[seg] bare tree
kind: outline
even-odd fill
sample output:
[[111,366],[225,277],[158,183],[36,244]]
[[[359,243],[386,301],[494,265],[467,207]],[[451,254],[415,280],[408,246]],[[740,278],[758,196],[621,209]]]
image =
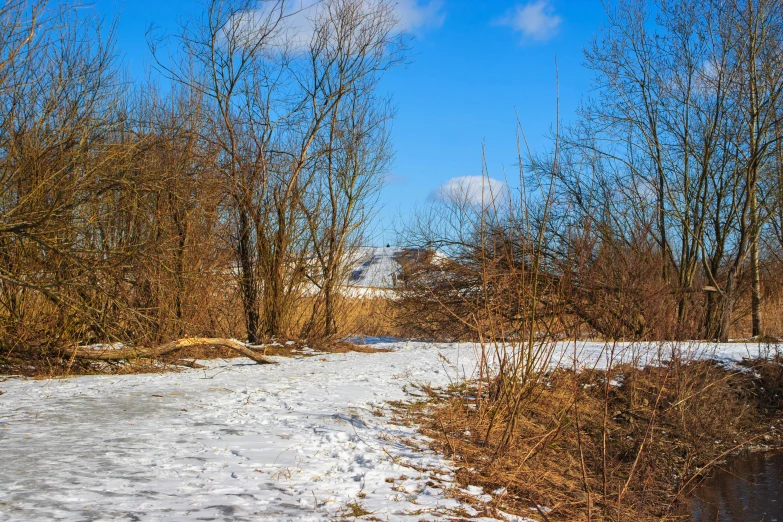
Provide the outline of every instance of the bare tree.
[[310,191],[311,199],[303,207],[313,239],[312,243],[314,272],[311,282],[318,289],[309,327],[311,331],[321,329],[321,335],[328,337],[337,334],[337,320],[342,291],[357,253],[357,247],[362,243],[364,227],[368,226],[372,213],[372,207],[391,158],[388,122],[390,114],[385,103],[369,97],[353,96],[343,104],[343,110],[335,114],[329,125],[327,142],[323,144],[325,153],[317,166],[317,180]]
[[[95,202],[130,181],[125,166],[133,149],[115,141],[123,128],[118,92],[119,78],[114,67],[113,34],[111,27],[105,40],[100,27],[63,5],[55,6],[44,3],[11,2],[5,5],[2,12],[3,50],[0,91],[0,187],[0,258],[0,275],[5,293],[3,305],[7,314],[6,327],[18,330],[10,337],[24,344],[28,328],[51,328],[54,344],[59,336],[107,335],[101,318],[108,303],[118,298],[96,281],[123,257],[122,248],[105,253],[84,230]],[[49,309],[43,320],[30,322],[25,314]]]
[[[233,226],[232,243],[236,252],[238,277],[243,298],[248,339],[255,343],[262,335],[273,336],[290,333],[289,317],[307,285],[305,276],[311,256],[313,214],[307,206],[318,202],[305,196],[321,174],[320,167],[327,164],[326,180],[339,174],[322,157],[336,158],[339,153],[329,149],[338,142],[336,132],[354,132],[345,128],[346,105],[358,104],[371,95],[382,71],[400,61],[405,38],[394,31],[396,22],[390,3],[352,0],[331,0],[318,3],[304,11],[295,11],[283,2],[233,2],[214,0],[208,4],[205,15],[185,26],[176,41],[182,54],[181,62],[161,66],[172,79],[204,93],[214,104],[216,116],[207,134],[216,141],[219,151],[217,170],[224,175],[228,217]],[[342,261],[336,259],[329,263],[329,280]],[[356,211],[350,210],[347,227],[353,227]],[[152,40],[153,51],[160,57],[159,40]],[[356,199],[358,194],[352,186],[350,198]],[[341,245],[332,255],[342,256]]]
[[[770,5],[695,1],[664,1],[652,3],[640,0],[623,2],[608,10],[609,23],[587,53],[587,65],[596,72],[597,97],[585,105],[581,121],[565,142],[569,151],[560,176],[567,200],[581,210],[581,216],[591,219],[603,237],[629,244],[634,241],[631,230],[648,230],[657,243],[662,279],[677,296],[677,323],[684,325],[689,302],[700,299],[700,283],[712,290],[706,297],[705,334],[725,339],[733,322],[732,312],[749,255],[752,267],[758,264],[758,237],[765,215],[759,213],[757,167],[769,158],[772,130],[779,104],[779,87],[774,62],[766,60],[767,75],[755,72],[765,53],[749,31],[772,41],[777,10]],[[754,307],[758,311],[758,283],[754,282]],[[720,321],[713,321],[720,298]],[[758,280],[758,270],[753,267],[754,280]],[[647,222],[655,224],[652,229],[642,226]]]
[[736,106],[741,114],[744,131],[736,136],[741,140],[737,147],[742,151],[741,159],[746,175],[745,182],[748,200],[749,253],[751,277],[752,333],[754,337],[761,335],[760,234],[769,215],[768,208],[763,203],[770,183],[764,178],[773,170],[767,167],[774,161],[775,144],[779,139],[776,132],[783,108],[783,67],[779,51],[783,41],[783,3],[775,0],[739,0],[728,5],[729,11],[734,22],[729,28],[730,32],[728,36],[741,80],[737,85]]

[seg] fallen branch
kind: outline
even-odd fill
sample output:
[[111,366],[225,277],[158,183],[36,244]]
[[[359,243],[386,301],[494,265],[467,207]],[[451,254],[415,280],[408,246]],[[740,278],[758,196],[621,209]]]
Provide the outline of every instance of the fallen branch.
[[140,358],[157,358],[180,349],[193,346],[210,346],[227,348],[260,364],[276,364],[272,360],[258,354],[238,341],[221,338],[185,338],[162,345],[156,348],[147,349],[143,348],[125,348],[117,350],[94,350],[86,348],[77,348],[74,353],[75,358],[111,361],[130,360]]

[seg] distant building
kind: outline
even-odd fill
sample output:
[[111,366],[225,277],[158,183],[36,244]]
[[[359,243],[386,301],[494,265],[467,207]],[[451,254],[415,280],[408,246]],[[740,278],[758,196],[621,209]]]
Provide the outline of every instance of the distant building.
[[382,296],[390,293],[400,284],[404,284],[405,279],[404,268],[408,263],[424,261],[432,258],[432,251],[421,249],[392,247],[388,243],[386,247],[359,247],[355,252],[346,284],[348,288],[348,294],[356,297],[373,296]]

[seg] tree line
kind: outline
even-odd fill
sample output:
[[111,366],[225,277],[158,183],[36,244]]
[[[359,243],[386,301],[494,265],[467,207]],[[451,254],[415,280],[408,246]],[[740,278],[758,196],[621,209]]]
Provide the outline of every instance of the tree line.
[[76,344],[118,342],[147,346],[184,335],[243,337],[252,343],[283,336],[328,337],[338,333],[343,305],[339,291],[353,248],[358,244],[392,155],[388,132],[393,110],[377,88],[384,71],[404,61],[409,39],[398,28],[392,4],[386,1],[326,0],[300,11],[282,1],[210,0],[175,33],[147,32],[155,73],[144,80],[130,79],[123,70],[115,42],[116,22],[108,24],[67,3],[42,0],[11,0],[0,7],[0,356],[36,358],[65,352]]
[[727,339],[731,336],[780,335],[783,182],[783,3],[776,0],[625,0],[607,5],[605,23],[585,50],[585,65],[593,74],[592,89],[573,123],[553,129],[551,150],[546,154],[520,153],[520,193],[496,194],[479,204],[459,197],[413,222],[404,235],[413,243],[448,252],[449,261],[411,267],[412,283],[402,301],[403,314],[427,318],[417,324],[426,332],[448,331],[455,336],[477,337],[502,330],[518,331],[520,322],[536,320],[537,328],[570,335],[587,334],[617,339]]

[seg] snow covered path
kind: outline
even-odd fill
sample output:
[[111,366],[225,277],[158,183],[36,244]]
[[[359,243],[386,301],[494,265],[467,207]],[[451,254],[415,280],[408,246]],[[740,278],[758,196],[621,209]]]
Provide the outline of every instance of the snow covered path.
[[[405,398],[404,384],[417,381],[441,384],[448,382],[436,349],[412,346],[390,353],[369,354],[349,353],[298,359],[279,359],[279,366],[257,366],[244,360],[216,361],[215,369],[168,374],[91,377],[42,381],[9,380],[0,384],[0,515],[0,521],[56,520],[299,520],[337,518],[354,501],[384,520],[433,518],[437,512],[460,504],[445,497],[442,490],[427,486],[428,476],[393,460],[421,467],[442,467],[446,464],[436,455],[415,452],[401,441],[416,434],[413,430],[392,424],[388,418],[376,416],[388,400]],[[447,349],[449,357],[457,357],[457,348]]]
[[[211,362],[211,369],[162,374],[89,377],[41,381],[11,379],[0,383],[0,521],[58,520],[295,520],[338,519],[349,513],[347,504],[356,503],[379,520],[436,519],[459,507],[474,512],[443,493],[450,481],[448,463],[435,454],[414,451],[404,441],[418,436],[413,429],[396,425],[380,413],[388,410],[385,402],[406,398],[405,386],[412,382],[445,385],[460,374],[470,376],[475,364],[475,348],[470,345],[435,345],[423,343],[393,343],[393,352],[372,354],[353,353],[280,360],[277,366],[258,366],[241,359]],[[731,361],[756,352],[745,345],[721,345],[711,354]],[[580,358],[600,364],[603,344],[589,343],[579,346]],[[441,469],[444,473],[433,483],[424,468]],[[564,344],[559,357],[565,362],[574,349]]]

